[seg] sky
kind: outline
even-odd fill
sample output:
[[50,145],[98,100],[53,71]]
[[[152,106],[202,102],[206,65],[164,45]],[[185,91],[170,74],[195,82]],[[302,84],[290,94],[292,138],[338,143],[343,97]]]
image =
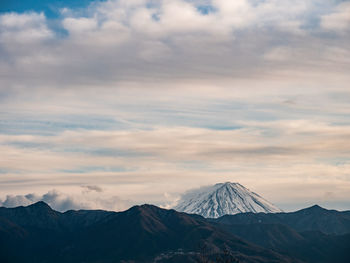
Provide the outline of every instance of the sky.
[[6,0],[0,2],[0,205],[11,207],[44,200],[57,210],[98,208],[121,211],[135,204],[150,203],[169,208],[176,204],[182,194],[190,189],[227,181],[238,182],[285,210],[291,211],[315,204],[331,209],[350,210],[350,1],[326,0],[117,0],[96,1],[88,0],[64,1]]

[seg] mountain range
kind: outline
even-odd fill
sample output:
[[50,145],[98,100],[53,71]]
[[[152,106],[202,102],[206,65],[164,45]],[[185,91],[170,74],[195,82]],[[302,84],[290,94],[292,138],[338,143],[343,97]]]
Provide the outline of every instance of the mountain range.
[[197,215],[163,209],[152,205],[135,206],[123,212],[113,212],[98,210],[87,210],[60,212],[54,211],[45,202],[39,202],[29,206],[12,208],[0,208],[0,263],[33,262],[97,262],[209,262],[221,256],[229,255],[230,260],[224,262],[275,262],[346,263],[350,262],[350,212],[340,212],[315,206],[291,213],[244,213],[216,218],[207,218]]

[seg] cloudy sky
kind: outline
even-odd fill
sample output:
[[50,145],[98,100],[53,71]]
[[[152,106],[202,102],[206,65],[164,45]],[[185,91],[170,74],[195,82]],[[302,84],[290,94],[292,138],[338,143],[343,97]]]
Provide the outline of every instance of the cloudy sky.
[[350,1],[332,0],[113,0],[106,1],[74,0],[61,1],[6,0],[0,3],[0,205],[13,206],[43,200],[60,210],[83,208],[125,209],[134,204],[149,203],[169,207],[176,203],[181,193],[189,189],[225,181],[239,182],[287,211],[318,203],[328,208],[350,210]]

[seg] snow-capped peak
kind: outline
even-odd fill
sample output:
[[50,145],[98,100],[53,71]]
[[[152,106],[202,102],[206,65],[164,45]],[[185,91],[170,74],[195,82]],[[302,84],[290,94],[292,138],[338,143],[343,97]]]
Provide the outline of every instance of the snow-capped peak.
[[248,212],[252,212],[256,213],[260,212],[271,213],[282,212],[282,210],[272,204],[257,194],[249,190],[239,183],[225,182],[227,183],[219,183],[212,186],[203,187],[187,192],[180,201],[174,208],[175,210],[190,213],[198,214],[204,216],[204,217],[215,218],[228,214],[234,214]]

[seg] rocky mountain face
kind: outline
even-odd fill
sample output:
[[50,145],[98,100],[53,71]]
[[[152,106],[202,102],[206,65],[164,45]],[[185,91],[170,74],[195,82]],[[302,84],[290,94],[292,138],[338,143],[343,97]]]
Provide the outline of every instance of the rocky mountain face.
[[250,212],[257,213],[261,212],[268,213],[275,213],[283,211],[257,194],[249,190],[239,183],[233,183],[227,182],[225,183],[220,183],[213,186],[203,187],[196,190],[190,191],[183,196],[178,205],[174,207],[175,210],[193,214],[198,214],[208,218],[216,218],[227,215]]

